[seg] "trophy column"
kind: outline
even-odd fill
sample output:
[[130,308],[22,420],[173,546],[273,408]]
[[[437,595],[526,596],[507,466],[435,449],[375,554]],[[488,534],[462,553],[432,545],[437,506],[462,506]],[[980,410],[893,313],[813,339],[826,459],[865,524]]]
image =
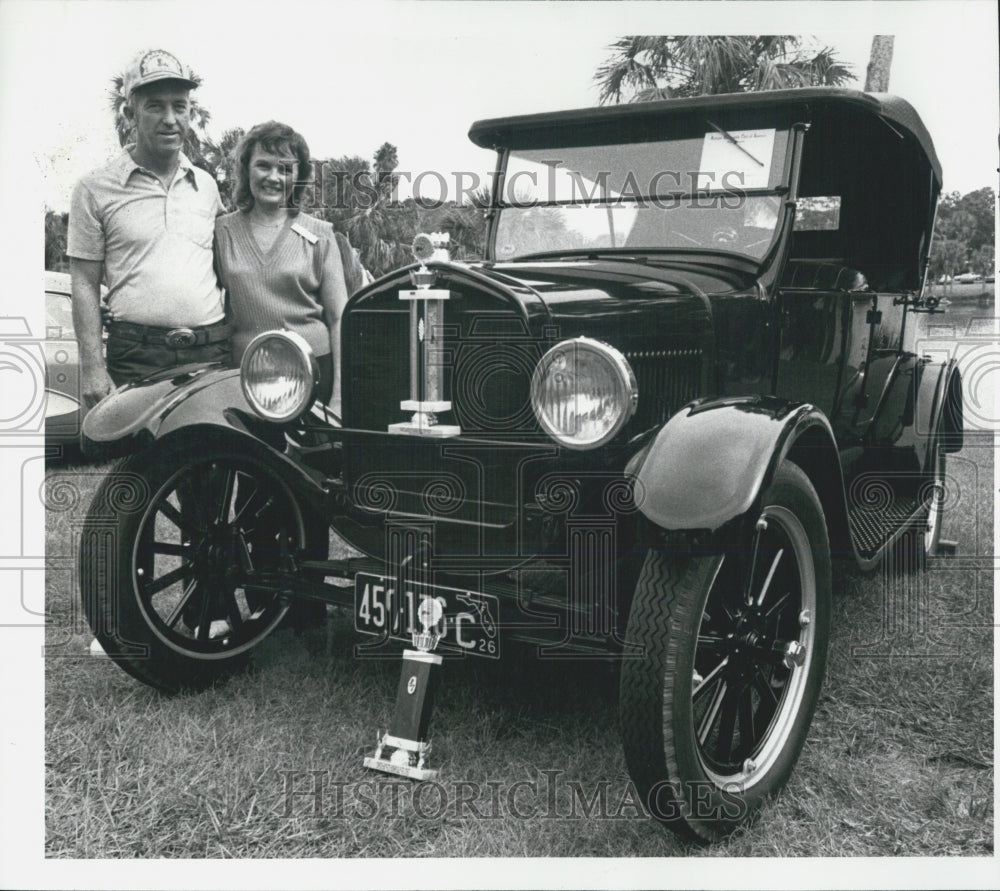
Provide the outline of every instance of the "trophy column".
[[409,398],[400,402],[401,411],[413,413],[410,420],[388,425],[389,433],[418,435],[428,437],[453,437],[461,434],[460,425],[438,423],[436,414],[452,410],[452,401],[445,399],[443,330],[445,304],[451,297],[450,290],[433,288],[438,274],[424,265],[425,261],[434,257],[443,262],[447,262],[446,235],[438,233],[433,236],[418,234],[414,240],[414,254],[421,264],[418,269],[411,271],[410,278],[416,288],[399,291],[399,299],[410,303],[410,391]]
[[[423,781],[435,778],[438,772],[425,766],[431,745],[427,735],[434,694],[438,679],[436,667],[442,664],[442,657],[432,652],[442,635],[443,608],[437,600],[428,597],[420,604],[417,617],[423,630],[411,635],[415,649],[404,649],[402,669],[398,687],[394,715],[389,730],[380,736],[374,756],[364,758],[364,767]],[[391,753],[386,758],[385,749],[392,749]]]

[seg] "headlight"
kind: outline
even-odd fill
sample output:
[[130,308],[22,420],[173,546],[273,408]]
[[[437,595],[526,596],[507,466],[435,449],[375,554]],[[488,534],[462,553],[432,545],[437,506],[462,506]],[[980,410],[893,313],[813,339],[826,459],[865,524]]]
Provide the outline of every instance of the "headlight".
[[613,438],[635,411],[639,399],[635,376],[625,357],[616,349],[593,339],[581,337],[557,344],[545,354],[534,371],[531,387],[532,406],[543,429],[559,443],[572,449],[588,449],[598,447]]
[[255,337],[248,346],[243,356],[240,368],[242,389],[253,409],[264,418],[273,421],[286,421],[296,417],[306,410],[312,402],[319,377],[318,365],[310,347],[304,338],[292,331],[267,331]]

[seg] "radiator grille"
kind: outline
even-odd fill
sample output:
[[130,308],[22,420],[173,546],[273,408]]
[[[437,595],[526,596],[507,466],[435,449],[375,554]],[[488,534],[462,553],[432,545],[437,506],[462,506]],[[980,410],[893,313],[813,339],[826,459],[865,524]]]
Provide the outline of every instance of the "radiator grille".
[[[441,365],[445,396],[453,402],[453,411],[441,421],[459,424],[468,435],[535,437],[539,432],[530,404],[530,376],[550,343],[531,338],[518,314],[482,297],[458,294],[446,306]],[[368,306],[357,307],[344,319],[344,425],[361,430],[385,431],[390,424],[405,420],[399,401],[409,398],[409,310],[390,293]],[[624,432],[625,437],[664,424],[681,406],[703,393],[704,355],[700,347],[652,346],[647,349],[626,348],[624,354],[635,373],[639,392],[638,408]]]
[[684,404],[700,395],[703,357],[701,349],[696,348],[682,349],[654,349],[626,352],[625,355],[636,376],[639,390],[639,401],[636,413],[627,429],[631,434],[661,425]]

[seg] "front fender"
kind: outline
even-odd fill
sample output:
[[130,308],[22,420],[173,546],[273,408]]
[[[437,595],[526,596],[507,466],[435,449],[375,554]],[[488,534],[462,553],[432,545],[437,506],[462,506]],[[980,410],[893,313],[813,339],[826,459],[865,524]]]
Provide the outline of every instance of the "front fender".
[[633,475],[636,504],[647,519],[664,530],[707,530],[713,532],[748,512],[770,482],[780,462],[804,435],[811,453],[822,453],[829,472],[834,469],[839,479],[842,500],[843,484],[834,436],[825,415],[812,405],[791,403],[776,398],[750,396],[693,403],[672,416],[640,458],[629,467]]
[[184,427],[217,426],[247,434],[270,443],[281,443],[283,439],[280,429],[261,420],[246,401],[240,383],[239,370],[215,365],[190,365],[164,371],[115,391],[91,410],[85,418],[81,435],[81,444],[85,454],[95,459],[106,459],[136,451]]

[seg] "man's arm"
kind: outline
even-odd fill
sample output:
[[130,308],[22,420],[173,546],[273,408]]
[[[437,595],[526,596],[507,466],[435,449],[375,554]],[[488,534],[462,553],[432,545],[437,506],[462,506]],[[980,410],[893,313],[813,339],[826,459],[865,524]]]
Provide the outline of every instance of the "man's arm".
[[114,385],[107,371],[102,346],[102,323],[100,307],[100,287],[103,274],[103,262],[76,258],[70,258],[73,321],[78,341],[81,367],[81,394],[86,407],[92,407],[114,389]]

